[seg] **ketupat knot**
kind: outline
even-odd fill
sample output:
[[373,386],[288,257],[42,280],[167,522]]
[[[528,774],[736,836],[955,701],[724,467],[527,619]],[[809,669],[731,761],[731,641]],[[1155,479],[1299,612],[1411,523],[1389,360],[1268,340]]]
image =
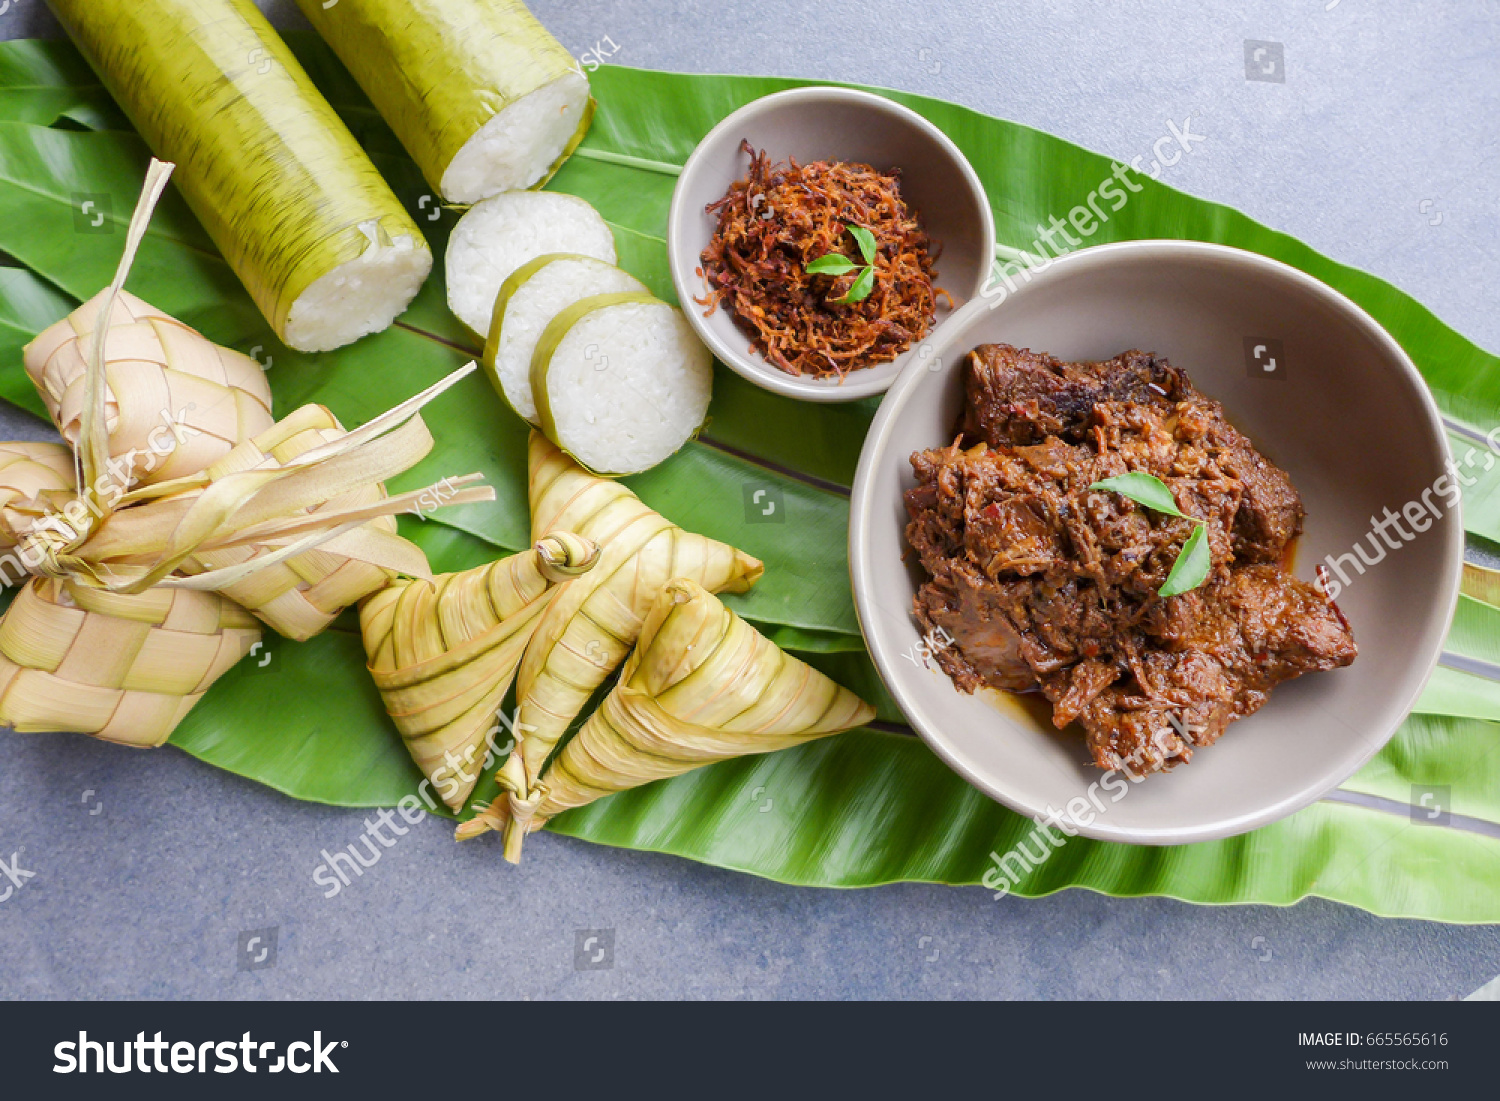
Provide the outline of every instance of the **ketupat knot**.
[[508,793],[506,797],[510,824],[505,833],[504,850],[505,859],[511,863],[519,863],[521,848],[525,835],[540,827],[546,821],[537,818],[537,811],[545,797],[545,789],[537,788],[524,797],[515,792]]
[[525,734],[519,734],[516,750],[501,766],[495,776],[503,796],[480,808],[475,817],[461,824],[455,832],[455,841],[470,840],[492,829],[503,832],[503,856],[511,864],[519,864],[525,836],[545,824],[546,818],[537,815],[539,808],[546,800],[548,792],[544,785],[528,779],[521,757],[521,750],[525,740]]
[[559,583],[588,572],[598,560],[601,548],[593,541],[569,532],[557,532],[548,535],[537,542],[535,548],[539,556],[543,575],[552,582]]
[[454,832],[454,841],[459,842],[471,840],[491,831],[504,831],[508,821],[503,805],[499,811],[495,809],[494,804],[479,806],[474,817],[457,825]]
[[17,545],[17,554],[30,573],[40,576],[60,580],[72,577],[77,573],[63,564],[62,559],[77,538],[73,533],[68,533],[51,526],[37,526],[23,536]]

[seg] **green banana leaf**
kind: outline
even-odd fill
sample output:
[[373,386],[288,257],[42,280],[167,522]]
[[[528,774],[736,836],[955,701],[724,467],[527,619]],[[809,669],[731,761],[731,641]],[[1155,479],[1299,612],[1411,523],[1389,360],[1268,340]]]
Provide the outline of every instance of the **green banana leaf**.
[[[820,407],[768,395],[719,368],[708,431],[666,464],[629,482],[647,502],[686,527],[744,547],[767,562],[765,581],[733,604],[763,631],[877,704],[876,726],[773,755],[730,761],[600,801],[554,820],[551,830],[598,843],[665,852],[794,884],[851,887],[905,880],[974,884],[1032,825],[968,787],[905,729],[862,647],[849,596],[845,550],[848,486],[875,401]],[[1282,822],[1227,841],[1158,849],[1075,839],[1009,889],[1027,897],[1078,886],[1116,895],[1166,895],[1197,902],[1288,904],[1315,894],[1381,913],[1455,921],[1500,921],[1500,684],[1471,671],[1500,651],[1500,609],[1464,600],[1448,645],[1456,659],[1437,674],[1414,714],[1375,761],[1332,797]],[[70,47],[59,42],[0,43],[0,258],[0,398],[41,411],[18,360],[22,344],[110,278],[148,153]],[[365,674],[356,625],[348,614],[326,634],[301,645],[274,638],[218,682],[172,737],[179,749],[296,797],[349,806],[392,805],[421,783]],[[169,195],[143,246],[130,289],[221,342],[267,359],[279,415],[309,400],[325,403],[349,424],[362,422],[478,353],[476,339],[447,313],[440,269],[392,330],[331,354],[301,355],[278,344],[186,209]],[[1092,241],[1182,236],[1226,243],[1280,258],[1343,290],[1376,316],[1417,361],[1449,421],[1456,456],[1475,456],[1464,511],[1469,531],[1500,540],[1500,479],[1483,436],[1500,409],[1500,364],[1398,290],[1224,207],[1143,180],[1143,187]],[[614,227],[622,265],[671,300],[662,233],[675,174],[695,144],[728,111],[797,81],[645,72],[608,66],[591,76],[600,108],[588,139],[549,186],[587,198]],[[476,378],[430,407],[438,447],[394,488],[477,470],[497,489],[497,502],[400,520],[439,570],[463,569],[526,546],[525,426]],[[891,93],[946,131],[970,158],[992,198],[1000,244],[1026,248],[1049,212],[1067,208],[1111,170],[1109,160],[1036,130],[928,99]],[[291,34],[292,47],[442,253],[452,221],[348,75],[315,36]],[[109,196],[110,227],[79,226],[80,201]],[[1420,786],[1444,789],[1442,821],[1411,811]],[[760,489],[777,494],[779,524],[752,504]]]

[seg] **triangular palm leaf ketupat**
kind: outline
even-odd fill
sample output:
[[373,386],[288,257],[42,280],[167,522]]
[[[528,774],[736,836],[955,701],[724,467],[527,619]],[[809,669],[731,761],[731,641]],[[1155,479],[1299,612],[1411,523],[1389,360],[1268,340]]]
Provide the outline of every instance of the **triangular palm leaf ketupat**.
[[461,809],[471,794],[502,727],[497,714],[541,614],[556,591],[556,584],[586,572],[597,559],[597,546],[562,532],[542,539],[533,549],[464,572],[392,582],[361,605],[360,622],[369,668],[387,709],[414,759],[450,808]]
[[569,808],[585,805],[604,796],[684,773],[719,760],[783,749],[868,723],[875,710],[853,693],[775,645],[694,581],[676,578],[661,591],[643,623],[638,642],[612,692],[544,772],[534,820],[508,826],[506,858],[517,858],[521,832]]
[[519,750],[528,784],[535,782],[553,748],[596,688],[624,660],[658,594],[674,578],[689,578],[711,591],[743,592],[764,572],[760,561],[721,542],[685,531],[647,506],[625,486],[587,471],[535,431],[528,444],[533,538],[538,540],[555,531],[571,531],[600,545],[600,560],[590,572],[564,585],[544,613],[522,664],[517,683]]

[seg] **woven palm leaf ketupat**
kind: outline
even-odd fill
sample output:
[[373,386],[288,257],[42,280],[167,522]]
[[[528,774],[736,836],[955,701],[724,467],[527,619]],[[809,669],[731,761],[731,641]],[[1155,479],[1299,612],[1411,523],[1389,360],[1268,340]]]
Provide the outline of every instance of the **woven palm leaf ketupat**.
[[534,18],[521,0],[297,0],[302,12],[346,65],[437,192],[451,203],[473,203],[503,191],[529,188],[544,183],[583,139],[593,112],[588,83],[577,60]]
[[[345,609],[396,578],[396,570],[339,551],[339,545],[385,543],[415,562],[421,551],[398,535],[393,516],[380,516],[368,521],[357,533],[336,542],[326,543],[225,586],[221,592],[254,613],[282,636],[301,641],[320,633]],[[234,470],[285,464],[315,448],[347,435],[335,417],[324,407],[307,405],[205,472],[212,479]],[[207,551],[188,557],[180,566],[189,575],[249,562],[258,551],[251,545],[216,551]],[[360,485],[318,507],[327,510],[355,509],[376,504],[387,497],[379,481]]]
[[764,572],[760,561],[728,545],[684,530],[646,506],[624,485],[589,473],[543,436],[532,431],[529,447],[530,490],[533,540],[555,531],[571,531],[600,545],[600,560],[587,574],[564,584],[545,610],[521,665],[517,683],[519,749],[528,784],[534,783],[552,749],[593,692],[624,659],[637,638],[644,617],[669,580],[688,577],[710,591],[745,592]]
[[50,578],[33,578],[18,594],[0,622],[0,723],[21,732],[80,731],[113,742],[144,747],[161,745],[212,683],[247,652],[261,636],[260,624],[247,612],[215,593],[157,587],[140,594],[116,594]]
[[[437,486],[387,497],[382,482],[421,459],[433,443],[418,413],[425,403],[476,369],[473,363],[349,433],[323,407],[309,404],[234,448],[206,470],[113,494],[91,492],[110,477],[106,411],[108,326],[96,326],[89,339],[74,462],[90,492],[69,498],[54,488],[11,500],[6,510],[24,520],[51,504],[61,515],[19,531],[14,556],[35,574],[0,620],[0,721],[21,730],[80,730],[132,745],[159,745],[214,680],[261,637],[256,618],[217,590],[247,591],[264,570],[289,568],[291,579],[265,605],[279,623],[284,613],[275,598],[305,601],[289,614],[298,630],[325,625],[329,605],[384,584],[394,570],[425,577],[430,571],[422,551],[390,531],[390,516],[439,491]],[[115,278],[98,301],[97,315],[110,317],[172,166],[153,161],[132,219]],[[441,501],[446,504],[494,498],[470,476],[445,479]],[[315,553],[331,556],[303,568]]]
[[872,707],[810,666],[785,653],[694,581],[677,578],[664,587],[645,618],[638,642],[615,686],[598,709],[559,753],[541,778],[541,797],[529,823],[514,814],[507,824],[506,858],[516,859],[522,834],[562,811],[652,781],[674,776],[719,760],[782,749],[869,723],[875,717]]
[[545,538],[530,550],[460,573],[394,582],[365,600],[359,614],[369,670],[413,758],[450,808],[460,810],[472,792],[502,729],[498,712],[538,620],[559,583],[589,570],[597,559],[597,546],[562,532]]
[[[72,495],[75,487],[74,455],[66,445],[36,441],[0,442],[0,551],[14,547],[20,538],[30,531],[37,520],[54,512],[51,497]],[[0,584],[10,584],[17,580],[0,564]]]
[[178,183],[185,199],[278,335],[287,345],[302,351],[330,350],[387,327],[414,297],[431,269],[432,256],[417,226],[346,127],[251,0],[47,0],[52,11],[157,157],[180,165]]
[[[112,476],[121,489],[196,473],[221,458],[237,444],[268,429],[273,422],[269,384],[255,359],[216,345],[192,329],[123,290],[115,298],[106,345],[106,421],[109,457],[122,467]],[[104,291],[34,338],[24,350],[24,365],[57,428],[70,445],[78,442],[88,359]]]
[[[20,546],[43,556],[39,572],[117,591],[138,592],[155,585],[240,593],[272,625],[296,638],[321,629],[341,609],[344,596],[372,592],[396,573],[426,578],[431,573],[421,550],[392,531],[388,518],[440,493],[444,506],[494,499],[491,488],[470,485],[479,475],[448,478],[446,483],[388,497],[382,481],[409,468],[431,450],[432,438],[417,412],[428,401],[477,369],[473,363],[356,430],[344,433],[323,406],[304,406],[201,473],[135,490],[120,497],[99,522],[66,541],[49,529],[31,533]],[[256,576],[277,569],[260,588]],[[344,570],[349,561],[371,569]]]
[[[64,508],[68,524],[36,526],[18,543],[17,552],[34,572],[113,592],[140,593],[155,585],[211,591],[224,591],[319,548],[329,558],[306,559],[260,588],[241,590],[246,599],[268,610],[267,618],[300,638],[326,625],[344,597],[354,599],[384,584],[393,571],[427,577],[430,571],[423,552],[391,531],[388,517],[439,491],[435,486],[388,498],[382,481],[411,467],[431,449],[433,440],[418,412],[426,403],[478,368],[471,363],[349,433],[343,432],[326,408],[306,405],[202,471],[96,499],[92,488],[108,479],[105,355],[113,329],[96,325],[90,338],[76,453],[88,495]],[[131,221],[115,278],[100,300],[99,313],[110,316],[173,167],[154,160]],[[493,499],[493,490],[468,485],[477,475],[445,479],[438,499],[445,505]],[[290,611],[274,602],[291,593]],[[345,570],[348,559],[362,566]]]

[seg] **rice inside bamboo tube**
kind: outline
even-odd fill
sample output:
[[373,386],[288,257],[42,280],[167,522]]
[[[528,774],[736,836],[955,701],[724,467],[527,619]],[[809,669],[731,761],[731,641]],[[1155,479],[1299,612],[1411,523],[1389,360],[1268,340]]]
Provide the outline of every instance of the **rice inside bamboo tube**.
[[457,811],[465,805],[489,759],[502,726],[497,715],[538,620],[559,583],[589,570],[597,559],[598,547],[571,534],[559,533],[542,539],[530,550],[464,572],[396,582],[370,596],[360,608],[360,624],[370,670],[387,709],[415,761],[449,807]]
[[545,182],[582,140],[593,112],[588,82],[578,62],[549,34],[520,0],[338,0],[297,0],[304,14],[351,72],[439,194],[449,202],[469,204],[505,191],[530,188]]
[[415,295],[431,269],[432,258],[422,234],[349,131],[251,0],[48,0],[54,14],[157,156],[180,165],[178,183],[184,197],[283,342],[300,351],[326,351],[387,327]]
[[21,732],[78,731],[117,743],[143,747],[160,745],[218,677],[249,651],[262,634],[253,616],[216,593],[158,587],[139,594],[111,593],[52,578],[33,578],[18,594],[0,622],[0,723]]
[[536,781],[549,754],[594,691],[624,659],[639,634],[644,617],[669,581],[687,577],[711,591],[743,592],[764,573],[760,561],[726,544],[688,532],[649,508],[622,484],[589,473],[539,433],[532,432],[529,447],[533,539],[539,539],[554,531],[571,531],[600,545],[600,561],[586,575],[565,583],[544,612],[519,670],[517,685],[517,726],[523,733],[518,750],[528,784]]
[[663,588],[643,622],[638,644],[625,665],[617,686],[544,772],[534,809],[511,799],[497,814],[506,821],[506,859],[518,859],[522,835],[557,814],[610,794],[683,773],[719,760],[782,749],[869,723],[875,710],[853,693],[776,646],[694,581],[676,578]]
[[[273,422],[269,384],[255,359],[214,344],[197,332],[122,289],[116,297],[109,321],[106,348],[106,419],[109,458],[123,467],[117,479],[124,484],[148,484],[203,470],[241,442],[268,429]],[[29,342],[24,352],[24,366],[64,439],[76,446],[80,430],[88,358],[105,291],[101,292]]]
[[[74,455],[71,449],[61,444],[39,441],[0,442],[0,550],[13,548],[23,536],[31,531],[36,522],[54,511],[53,496],[72,494],[75,487]],[[0,561],[0,584],[13,584],[16,579]]]

